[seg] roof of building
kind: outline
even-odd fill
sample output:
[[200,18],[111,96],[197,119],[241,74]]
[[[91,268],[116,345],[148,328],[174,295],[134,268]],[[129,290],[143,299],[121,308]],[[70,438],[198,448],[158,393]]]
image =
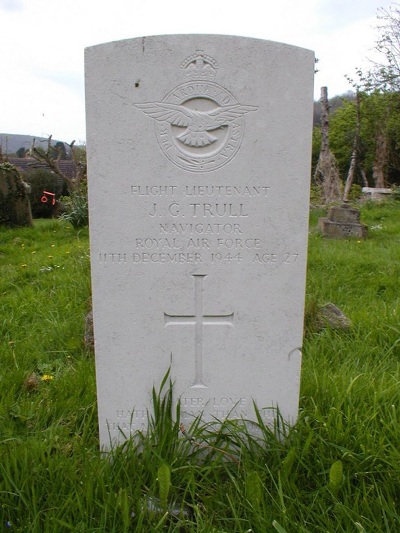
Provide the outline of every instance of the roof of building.
[[[20,158],[12,157],[6,157],[7,161],[15,166],[23,173],[29,172],[31,170],[40,168],[50,170],[45,163],[42,163],[31,157]],[[57,163],[59,168],[63,175],[70,179],[74,178],[76,170],[75,162],[72,160],[59,160]]]

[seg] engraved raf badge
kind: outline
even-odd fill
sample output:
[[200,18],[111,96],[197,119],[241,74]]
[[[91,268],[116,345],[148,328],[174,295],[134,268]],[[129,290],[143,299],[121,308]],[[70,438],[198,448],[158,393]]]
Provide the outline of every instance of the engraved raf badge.
[[240,147],[244,132],[244,115],[252,111],[256,111],[258,107],[240,104],[228,90],[214,82],[218,67],[216,60],[207,55],[202,51],[198,51],[181,63],[181,67],[188,81],[176,87],[159,102],[135,104],[135,106],[155,121],[156,134],[160,148],[172,163],[186,170],[196,172],[205,172],[217,169],[229,162],[236,154]]

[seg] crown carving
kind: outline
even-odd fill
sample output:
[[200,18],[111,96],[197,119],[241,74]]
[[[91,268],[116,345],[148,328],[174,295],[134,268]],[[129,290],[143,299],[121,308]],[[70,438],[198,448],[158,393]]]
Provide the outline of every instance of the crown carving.
[[198,80],[204,80],[213,81],[215,78],[217,73],[218,65],[216,60],[202,51],[196,51],[196,53],[190,56],[181,63],[181,68],[183,69],[185,77],[189,79]]

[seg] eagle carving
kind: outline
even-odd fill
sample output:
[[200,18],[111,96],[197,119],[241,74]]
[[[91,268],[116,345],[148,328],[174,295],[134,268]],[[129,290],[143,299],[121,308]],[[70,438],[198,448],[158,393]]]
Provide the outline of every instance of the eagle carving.
[[241,117],[249,112],[259,109],[253,106],[237,104],[219,107],[208,111],[197,111],[183,106],[165,102],[136,104],[134,105],[153,119],[162,122],[167,122],[174,126],[177,126],[186,129],[177,138],[182,144],[192,147],[202,147],[207,146],[215,142],[217,138],[209,132],[228,125],[236,119]]

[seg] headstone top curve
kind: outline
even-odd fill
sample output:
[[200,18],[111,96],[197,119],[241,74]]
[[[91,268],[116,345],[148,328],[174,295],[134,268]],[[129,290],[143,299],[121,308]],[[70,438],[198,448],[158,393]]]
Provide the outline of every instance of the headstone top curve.
[[108,41],[103,43],[98,43],[85,47],[85,51],[94,50],[101,47],[106,47],[119,45],[126,46],[127,44],[136,42],[141,44],[143,46],[148,40],[153,42],[160,41],[167,41],[195,39],[204,40],[202,39],[235,40],[240,40],[244,41],[269,45],[285,47],[287,49],[302,50],[311,54],[314,55],[314,51],[310,49],[287,43],[256,37],[231,34],[199,33],[179,34],[159,34],[138,36],[119,40]]

